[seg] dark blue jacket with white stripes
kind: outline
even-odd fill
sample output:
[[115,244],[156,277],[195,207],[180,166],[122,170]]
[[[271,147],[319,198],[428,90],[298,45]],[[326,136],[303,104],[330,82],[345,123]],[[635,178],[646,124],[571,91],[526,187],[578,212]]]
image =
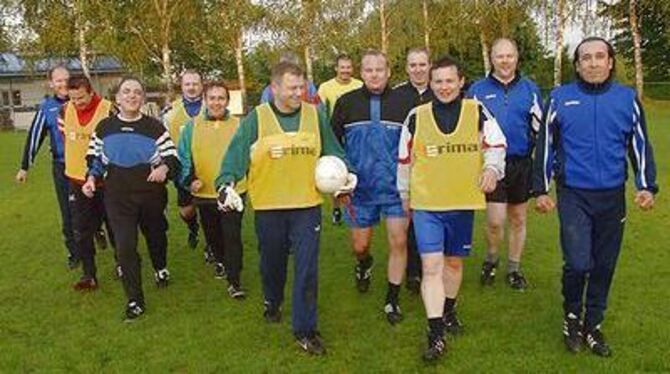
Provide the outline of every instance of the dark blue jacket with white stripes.
[[49,135],[50,141],[50,148],[54,162],[64,162],[64,145],[62,133],[58,130],[58,117],[62,107],[67,101],[53,96],[45,98],[40,104],[39,108],[32,122],[27,138],[22,158],[21,169],[26,170],[34,163],[37,154],[47,134]]
[[533,190],[536,196],[548,192],[551,177],[554,172],[557,185],[590,190],[602,190],[622,187],[627,177],[626,152],[628,153],[635,175],[635,182],[638,190],[647,190],[655,193],[659,190],[656,181],[656,169],[651,145],[648,138],[644,113],[641,105],[634,90],[610,81],[596,86],[579,80],[573,83],[564,85],[553,90],[548,100],[538,138],[534,164]]

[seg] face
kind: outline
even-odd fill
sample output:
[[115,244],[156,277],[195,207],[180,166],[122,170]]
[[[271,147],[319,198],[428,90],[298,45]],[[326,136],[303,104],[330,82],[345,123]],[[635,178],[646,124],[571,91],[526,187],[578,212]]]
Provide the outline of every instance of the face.
[[70,100],[77,109],[82,110],[86,108],[90,103],[93,97],[93,91],[89,92],[85,87],[83,87],[76,89],[68,89],[68,95]]
[[613,59],[609,57],[607,45],[601,41],[592,41],[583,44],[579,47],[578,54],[578,60],[576,64],[576,68],[577,72],[584,81],[594,84],[599,84],[604,82],[609,78],[613,65]]
[[497,77],[506,80],[512,79],[515,75],[518,65],[518,52],[512,43],[504,40],[495,45],[491,53],[491,57],[494,73]]
[[50,81],[49,82],[49,87],[54,91],[55,95],[62,98],[66,98],[68,95],[67,82],[69,78],[69,73],[66,69],[62,68],[57,68],[52,72]]
[[415,52],[408,55],[407,60],[406,71],[412,84],[416,86],[424,86],[428,84],[429,78],[429,74],[430,66],[429,59],[427,54],[422,52]]
[[217,87],[215,86],[207,90],[205,97],[206,104],[209,115],[215,118],[221,118],[224,116],[228,103],[228,92],[222,87]]
[[363,58],[361,65],[361,76],[368,90],[374,93],[379,93],[383,92],[387,85],[390,74],[385,57],[369,55]]
[[181,86],[182,94],[188,99],[195,99],[199,98],[202,94],[203,88],[201,78],[199,74],[191,73],[187,73],[182,76],[181,82]]
[[134,80],[126,80],[120,87],[116,99],[119,106],[122,112],[135,114],[139,112],[144,102],[144,91],[140,83]]
[[452,102],[458,98],[464,85],[464,78],[458,76],[458,72],[455,66],[448,66],[450,67],[439,68],[433,71],[430,83],[431,90],[433,91],[438,100],[444,103]]
[[341,59],[337,62],[336,71],[336,75],[338,80],[344,82],[348,82],[352,79],[353,69],[353,65],[351,60]]
[[296,110],[300,108],[302,99],[302,93],[305,87],[305,81],[303,75],[296,75],[289,73],[285,73],[279,83],[272,81],[271,86],[277,107],[293,110]]

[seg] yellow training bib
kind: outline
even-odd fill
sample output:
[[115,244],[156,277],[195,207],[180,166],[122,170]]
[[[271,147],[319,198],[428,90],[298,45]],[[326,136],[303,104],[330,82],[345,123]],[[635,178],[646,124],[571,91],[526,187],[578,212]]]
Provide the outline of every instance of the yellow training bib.
[[322,203],[321,196],[315,187],[314,172],[316,163],[321,153],[321,146],[318,115],[316,107],[310,104],[302,103],[301,109],[299,131],[290,133],[284,132],[279,123],[269,104],[264,104],[257,107],[256,111],[258,118],[258,139],[252,147],[248,181],[249,193],[253,207],[257,210],[290,209],[313,207]]
[[483,162],[479,137],[479,109],[476,100],[463,99],[461,111],[455,131],[446,135],[440,131],[432,112],[432,102],[417,107],[416,116],[416,127],[413,139],[411,176],[410,174],[410,205],[412,209],[434,211],[464,210],[485,209],[485,194],[478,188]]
[[[192,119],[188,114],[184,106],[182,99],[175,100],[171,105],[171,108],[165,115],[166,124],[174,144],[179,144],[179,140],[180,134],[182,128],[186,123]],[[192,118],[200,117],[203,113],[204,104],[202,105],[200,111]]]
[[84,126],[80,125],[75,106],[71,102],[66,104],[63,121],[64,125],[65,175],[70,178],[75,180],[82,181],[86,179],[87,168],[86,155],[91,137],[100,121],[107,117],[112,105],[110,101],[102,99],[99,103],[93,116],[89,122]]

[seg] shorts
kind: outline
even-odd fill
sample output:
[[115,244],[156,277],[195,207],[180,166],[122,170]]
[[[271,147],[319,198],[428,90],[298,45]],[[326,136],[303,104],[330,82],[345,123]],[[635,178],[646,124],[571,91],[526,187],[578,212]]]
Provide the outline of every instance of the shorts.
[[382,214],[386,218],[405,218],[407,217],[403,209],[401,201],[396,203],[384,204],[373,204],[369,205],[351,203],[350,205],[344,206],[342,208],[344,212],[344,222],[351,228],[368,228],[376,225],[380,222]]
[[499,203],[520,204],[525,203],[529,200],[530,195],[532,172],[532,159],[529,157],[517,157],[511,156],[506,159],[505,176],[503,180],[499,181],[494,191],[486,195],[486,202]]
[[184,207],[193,205],[193,196],[190,191],[187,190],[180,187],[176,187],[177,193],[177,203],[178,207]]
[[442,252],[446,256],[464,257],[469,256],[471,250],[474,219],[474,211],[470,210],[451,211],[443,212],[419,210],[414,210],[412,216],[417,244],[417,248],[420,255]]

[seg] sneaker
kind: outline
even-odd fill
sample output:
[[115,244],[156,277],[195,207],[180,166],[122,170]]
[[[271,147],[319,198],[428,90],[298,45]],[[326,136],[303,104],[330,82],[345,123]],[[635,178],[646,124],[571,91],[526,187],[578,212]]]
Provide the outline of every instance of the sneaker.
[[360,261],[356,264],[355,269],[355,277],[356,287],[360,293],[364,293],[368,291],[370,285],[372,272],[373,262],[372,256],[370,256],[367,266]]
[[406,287],[409,292],[414,295],[416,295],[420,294],[421,290],[421,278],[418,276],[411,276],[413,277],[408,277],[406,283]]
[[340,208],[333,208],[331,215],[331,218],[333,225],[340,225],[342,222],[342,212]]
[[210,246],[208,244],[205,248],[204,253],[204,260],[206,265],[215,264],[216,262],[216,260]]
[[326,354],[325,348],[318,332],[312,332],[301,336],[296,334],[296,341],[302,350],[311,355],[320,356]]
[[600,326],[596,326],[595,328],[589,331],[585,331],[584,335],[585,337],[585,341],[587,345],[593,353],[599,356],[604,357],[610,357],[612,353],[608,345],[605,341],[604,336],[600,330]]
[[76,291],[93,291],[97,289],[98,288],[98,284],[96,279],[95,278],[87,277],[82,277],[80,280],[73,285],[73,289]]
[[73,270],[77,268],[80,264],[81,263],[79,258],[70,256],[68,258],[67,265],[69,270]]
[[481,284],[485,286],[488,285],[488,286],[493,285],[495,279],[496,269],[498,265],[499,261],[493,263],[486,261],[482,265],[481,276],[480,281],[481,279]]
[[214,277],[217,279],[225,279],[226,277],[226,271],[224,265],[221,263],[215,263],[214,270]]
[[166,288],[168,285],[170,278],[170,274],[167,268],[164,268],[154,273],[155,278],[155,282],[158,288]]
[[387,303],[384,308],[384,312],[388,321],[391,325],[395,325],[403,320],[403,316],[399,304],[395,303]]
[[457,317],[456,310],[452,311],[452,312],[445,314],[443,318],[445,326],[445,330],[448,334],[455,335],[460,335],[463,331],[463,326]]
[[515,271],[507,274],[507,282],[509,286],[513,289],[521,291],[525,290],[528,286],[527,281],[523,274],[519,271]]
[[144,308],[141,304],[134,301],[130,301],[127,305],[125,312],[125,321],[127,322],[131,322],[135,320],[139,317],[144,314]]
[[583,339],[582,338],[582,324],[578,317],[572,313],[568,313],[565,318],[563,324],[563,328],[564,342],[568,351],[572,353],[576,353],[580,351]]
[[278,307],[274,306],[270,303],[266,301],[264,305],[265,309],[263,314],[266,321],[266,322],[271,323],[279,323],[281,320],[281,309]]
[[241,300],[245,298],[246,294],[239,284],[235,283],[230,283],[227,289],[228,292],[230,296],[234,299]]
[[98,249],[103,250],[107,249],[108,245],[106,234],[106,232],[102,229],[98,230],[94,235],[95,242]]
[[193,250],[196,248],[199,242],[198,231],[189,231],[187,242],[190,249],[191,248]]
[[433,362],[439,359],[446,351],[446,342],[443,336],[439,336],[428,333],[428,346],[423,355],[423,360],[427,362]]
[[122,278],[123,276],[123,271],[121,265],[116,265],[115,269],[115,273],[116,277],[117,280]]

